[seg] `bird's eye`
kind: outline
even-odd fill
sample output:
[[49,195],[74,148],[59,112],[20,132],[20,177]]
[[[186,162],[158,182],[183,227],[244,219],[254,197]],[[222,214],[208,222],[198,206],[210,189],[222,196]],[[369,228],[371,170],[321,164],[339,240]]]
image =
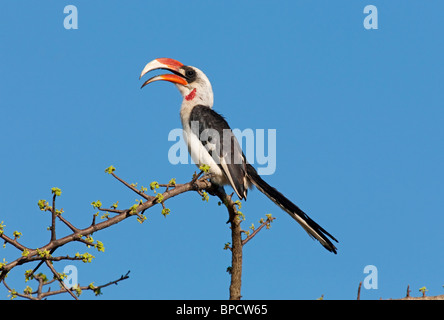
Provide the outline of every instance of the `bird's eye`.
[[191,69],[190,69],[186,71],[186,76],[189,77],[194,77],[195,75],[195,71]]

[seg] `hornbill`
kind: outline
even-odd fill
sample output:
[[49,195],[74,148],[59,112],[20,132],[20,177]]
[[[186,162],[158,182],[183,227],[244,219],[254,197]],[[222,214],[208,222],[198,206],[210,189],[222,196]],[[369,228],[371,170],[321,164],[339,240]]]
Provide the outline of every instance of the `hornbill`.
[[173,82],[183,97],[180,113],[184,137],[191,157],[198,167],[205,165],[209,166],[210,179],[212,183],[219,186],[230,185],[241,200],[246,199],[248,189],[254,185],[271,200],[295,219],[310,236],[318,240],[327,250],[336,254],[337,249],[329,238],[337,242],[335,238],[313,220],[297,206],[261,178],[253,166],[248,163],[237,140],[223,116],[213,110],[213,93],[211,84],[206,75],[196,67],[187,66],[173,59],[167,58],[158,58],[148,63],[142,71],[139,79],[149,72],[158,69],[166,69],[173,73],[154,76],[143,83],[142,88],[150,83],[161,80]]

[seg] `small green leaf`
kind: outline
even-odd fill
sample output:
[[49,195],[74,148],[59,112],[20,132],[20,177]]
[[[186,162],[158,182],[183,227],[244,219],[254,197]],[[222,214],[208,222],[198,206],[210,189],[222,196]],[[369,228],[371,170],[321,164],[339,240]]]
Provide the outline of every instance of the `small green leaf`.
[[25,273],[25,282],[29,281],[30,280],[34,279],[33,271],[31,268],[30,270],[26,270]]
[[4,266],[7,264],[7,260],[6,262],[5,258],[3,258],[3,262],[0,262],[0,271],[3,267]]
[[54,194],[57,196],[61,196],[62,191],[60,191],[62,190],[56,187],[53,187],[51,190],[53,195]]
[[109,213],[105,213],[99,218],[102,219],[106,219],[104,218],[108,219],[109,215]]
[[13,234],[15,239],[19,239],[22,235],[22,233],[17,231],[14,231]]
[[150,189],[154,191],[154,193],[156,193],[156,189],[160,188],[159,187],[159,185],[157,181],[154,181],[150,183]]
[[105,252],[105,249],[103,243],[101,241],[97,241],[97,244],[95,244],[96,249],[100,252]]
[[96,288],[95,290],[94,288],[94,294],[97,296],[101,295],[102,293],[100,288]]
[[244,221],[245,220],[245,216],[241,211],[237,211],[237,219]]
[[76,285],[71,288],[75,291],[75,292],[78,297],[80,297],[80,296],[82,292],[82,291],[79,285],[77,283]]
[[88,243],[93,243],[94,241],[94,239],[90,236],[92,235],[88,235],[87,237],[86,235],[85,241],[90,242]]
[[165,217],[170,214],[170,209],[169,208],[165,208],[161,210],[163,211],[161,212],[164,217]]
[[156,199],[158,203],[161,203],[162,202],[164,198],[162,194],[160,193],[159,192],[156,196]]
[[11,300],[15,299],[17,296],[17,291],[14,289],[13,289],[8,292],[11,293],[7,296],[10,297]]
[[43,250],[37,249],[37,254],[42,258],[47,258],[51,257],[50,252],[48,249]]
[[4,221],[1,221],[0,226],[0,235],[3,234],[4,229],[6,226],[5,224],[4,226]]
[[38,201],[38,205],[41,211],[45,211],[48,210],[49,205],[47,201],[42,199],[43,200],[40,200]]
[[425,287],[422,287],[418,290],[423,293],[423,294],[429,290],[424,286]]
[[[67,274],[65,273],[58,273],[59,278],[62,280],[66,278],[67,278]],[[54,279],[58,279],[55,277],[54,275]]]
[[130,213],[133,214],[137,213],[137,209],[139,205],[138,203],[136,204],[135,204],[128,209],[130,209]]
[[141,215],[140,217],[137,217],[137,221],[142,224],[147,218],[145,215]]
[[91,203],[91,204],[95,209],[97,208],[101,208],[102,204],[100,200],[98,200]]
[[199,169],[204,172],[207,173],[209,172],[210,166],[209,166],[205,164],[204,164],[200,166]]
[[45,284],[48,280],[48,279],[46,275],[42,273],[38,273],[40,274],[36,274],[38,275],[35,277],[41,279]]
[[91,262],[94,257],[95,259],[95,257],[88,253],[85,253],[81,255],[82,254],[77,253],[76,252],[75,257],[80,259],[85,263],[89,263]]
[[112,173],[117,169],[113,166],[111,166],[105,169],[105,173],[111,174]]
[[24,294],[27,295],[31,295],[32,291],[32,288],[28,286],[26,286],[26,288],[24,290]]

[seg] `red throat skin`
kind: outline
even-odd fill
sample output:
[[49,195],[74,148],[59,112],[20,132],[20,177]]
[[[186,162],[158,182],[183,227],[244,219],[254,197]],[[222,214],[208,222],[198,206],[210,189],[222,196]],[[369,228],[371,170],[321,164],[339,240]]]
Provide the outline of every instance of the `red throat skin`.
[[196,95],[196,88],[195,88],[186,96],[185,97],[186,100],[189,101],[194,99]]

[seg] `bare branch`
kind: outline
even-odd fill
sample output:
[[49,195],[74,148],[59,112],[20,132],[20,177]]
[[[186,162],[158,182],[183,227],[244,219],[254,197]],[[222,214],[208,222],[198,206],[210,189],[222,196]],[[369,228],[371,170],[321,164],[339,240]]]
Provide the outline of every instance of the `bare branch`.
[[55,228],[56,220],[56,210],[55,205],[56,195],[54,192],[53,199],[53,204],[51,209],[51,213],[52,219],[50,230],[51,228],[51,241],[54,241],[56,238],[56,232]]
[[79,229],[75,227],[60,214],[57,215],[57,216],[61,222],[62,221],[69,229],[74,232],[78,232],[79,230]]
[[[3,233],[1,233],[0,236],[0,238],[4,240],[6,244],[7,243],[10,244],[18,249],[18,250],[23,251],[29,248],[27,248],[19,243],[16,239],[13,239],[7,236]],[[1,282],[1,278],[0,280]]]
[[142,197],[147,200],[152,200],[154,197],[148,195],[137,189],[130,184],[125,181],[117,176],[114,172],[111,172],[110,174],[119,181],[134,192],[141,196]]
[[230,290],[230,300],[241,300],[241,288],[242,266],[242,260],[243,256],[242,249],[242,230],[240,226],[241,220],[237,212],[236,204],[232,199],[232,195],[227,195],[223,187],[218,187],[212,186],[206,190],[211,194],[218,196],[222,203],[226,205],[229,215],[229,219],[228,221],[231,225],[231,231],[232,243],[230,249],[232,253],[231,277]]
[[252,239],[264,226],[269,225],[272,221],[276,219],[277,218],[271,217],[270,219],[270,217],[266,220],[246,238],[242,241],[242,246],[244,245]]

